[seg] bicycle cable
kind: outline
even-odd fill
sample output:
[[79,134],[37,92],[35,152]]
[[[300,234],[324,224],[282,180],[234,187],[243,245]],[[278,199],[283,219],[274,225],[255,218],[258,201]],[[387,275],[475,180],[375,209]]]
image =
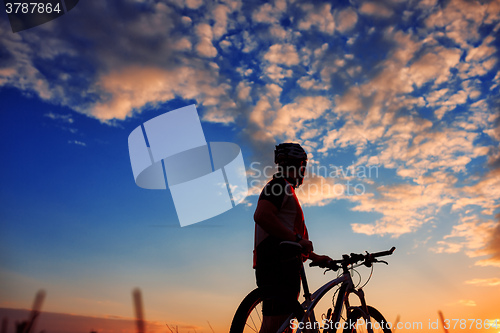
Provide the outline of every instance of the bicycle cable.
[[367,285],[371,278],[373,273],[374,267],[373,263],[371,266],[371,272],[368,279],[367,280],[364,284],[362,284],[364,285],[357,289],[359,289],[363,288]]
[[357,287],[361,284],[362,280],[362,277],[360,273],[355,269],[352,266],[350,270],[351,271],[351,276],[354,277],[354,274],[352,272],[356,272],[359,277],[359,283],[358,281],[356,285],[355,283],[355,288],[359,288]]

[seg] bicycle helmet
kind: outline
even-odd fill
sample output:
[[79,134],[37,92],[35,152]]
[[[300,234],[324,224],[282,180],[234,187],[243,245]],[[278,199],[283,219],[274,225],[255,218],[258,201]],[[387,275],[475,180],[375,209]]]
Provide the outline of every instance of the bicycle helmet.
[[282,143],[277,145],[274,152],[275,156],[275,163],[280,165],[295,164],[302,161],[307,161],[307,154],[303,148],[299,144],[295,143]]

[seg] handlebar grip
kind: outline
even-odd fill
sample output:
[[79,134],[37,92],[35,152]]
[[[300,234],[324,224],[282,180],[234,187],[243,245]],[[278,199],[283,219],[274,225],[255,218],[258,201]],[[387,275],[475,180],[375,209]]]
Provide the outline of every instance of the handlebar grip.
[[319,263],[311,262],[310,264],[309,262],[309,267],[314,267],[319,266]]
[[330,260],[325,264],[327,265],[320,265],[320,263],[318,262],[313,262],[309,263],[310,268],[311,267],[314,267],[329,268],[333,270],[333,271],[337,271],[339,267],[339,265],[338,267],[339,261],[337,260]]
[[386,251],[384,251],[376,253],[371,253],[372,257],[378,257],[392,255],[396,248],[397,247],[392,247],[390,250]]

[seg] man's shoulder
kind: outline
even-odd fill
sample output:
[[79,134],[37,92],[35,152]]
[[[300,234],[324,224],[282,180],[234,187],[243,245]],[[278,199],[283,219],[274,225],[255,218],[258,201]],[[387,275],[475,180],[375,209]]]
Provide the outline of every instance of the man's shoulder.
[[268,182],[264,188],[275,185],[283,186],[283,187],[287,185],[288,184],[286,180],[282,177],[273,176],[273,178]]
[[288,196],[293,195],[293,191],[290,184],[282,177],[273,177],[273,179],[269,181],[263,189],[259,197],[259,200],[266,200],[271,201],[279,210],[283,203],[285,197]]
[[261,194],[268,196],[280,196],[284,194],[286,188],[289,184],[284,178],[280,177],[273,177],[264,187]]

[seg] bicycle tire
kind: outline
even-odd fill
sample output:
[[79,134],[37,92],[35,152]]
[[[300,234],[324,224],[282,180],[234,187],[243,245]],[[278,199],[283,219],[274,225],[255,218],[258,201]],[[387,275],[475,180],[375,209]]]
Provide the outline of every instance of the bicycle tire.
[[[355,308],[349,315],[345,323],[345,327],[342,333],[361,333],[368,332],[368,323],[366,323],[363,317],[363,313],[360,308]],[[370,306],[367,306],[368,310],[371,320],[371,326],[373,330],[373,333],[392,333],[390,325],[379,311],[374,308]],[[361,318],[362,322],[358,322]]]
[[[230,333],[259,333],[262,323],[263,316],[262,311],[262,303],[264,298],[262,292],[259,288],[256,288],[247,295],[240,304],[233,318],[230,328]],[[291,316],[296,319],[297,315]],[[301,305],[297,303],[299,307]]]
[[250,292],[243,300],[240,304],[233,318],[230,329],[230,333],[255,332],[259,333],[262,322],[262,304],[263,298],[261,290],[257,288]]

